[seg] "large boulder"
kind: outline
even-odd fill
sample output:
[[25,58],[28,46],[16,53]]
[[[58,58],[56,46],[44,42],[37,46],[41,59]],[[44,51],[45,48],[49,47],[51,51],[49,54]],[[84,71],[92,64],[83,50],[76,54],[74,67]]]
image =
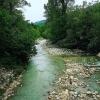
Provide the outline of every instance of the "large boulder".
[[97,56],[100,57],[100,53],[98,53]]

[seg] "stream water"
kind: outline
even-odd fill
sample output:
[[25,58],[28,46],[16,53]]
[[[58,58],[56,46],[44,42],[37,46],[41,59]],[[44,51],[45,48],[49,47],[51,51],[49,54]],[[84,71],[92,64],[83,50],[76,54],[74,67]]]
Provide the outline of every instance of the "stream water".
[[[43,44],[43,42],[40,42],[40,43],[36,45],[37,53],[37,54],[30,59],[30,63],[29,63],[27,71],[25,72],[23,76],[22,87],[20,87],[16,90],[15,95],[9,100],[47,100],[47,97],[48,93],[47,93],[51,88],[52,90],[52,86],[51,84],[55,79],[57,75],[57,74],[61,73],[64,69],[65,68],[63,59],[62,58],[57,56],[58,57],[51,56],[44,50],[42,46]],[[76,63],[80,63],[89,64],[91,63],[100,64],[100,59],[92,56],[88,56],[84,57],[85,56],[81,57],[81,56],[79,57],[66,57],[66,59],[74,61]],[[100,84],[98,84],[97,85],[96,80],[100,80],[100,71],[96,73],[89,78],[90,79],[84,80],[88,83],[86,84],[89,84],[89,88],[97,91],[100,93]]]
[[47,93],[52,87],[51,83],[53,82],[57,75],[57,74],[62,72],[64,68],[64,61],[59,57],[53,57],[47,54],[47,53],[42,47],[43,42],[42,44],[42,42],[36,45],[37,53],[37,54],[30,59],[30,62],[28,66],[27,72],[25,72],[23,76],[22,87],[20,87],[16,90],[15,95],[9,100],[47,100],[47,97],[48,93]]

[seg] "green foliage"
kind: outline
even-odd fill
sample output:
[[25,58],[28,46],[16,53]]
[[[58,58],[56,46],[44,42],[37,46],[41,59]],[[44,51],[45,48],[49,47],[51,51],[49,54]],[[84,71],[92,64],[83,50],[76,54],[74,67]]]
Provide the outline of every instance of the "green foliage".
[[46,20],[42,20],[40,21],[39,21],[35,23],[36,29],[37,32],[36,32],[38,36],[38,38],[44,37],[42,38],[47,38],[46,27]]
[[36,25],[41,27],[42,25],[43,27],[46,22],[46,20],[40,20],[42,21],[35,22],[35,26]]
[[1,4],[0,9],[0,63],[3,65],[14,65],[25,64],[28,60],[30,56],[31,53],[36,53],[36,51],[34,45],[35,39],[38,37],[36,33],[36,29],[34,24],[30,23],[27,21],[25,21],[21,11],[17,9],[15,9],[21,6],[29,4],[24,0],[9,0],[5,1],[5,0],[2,2],[0,0],[0,6]]
[[[82,6],[73,6],[70,0],[54,0],[49,0],[48,4],[45,7],[45,14],[47,18],[47,28],[49,34],[47,34],[47,36],[52,42],[57,44],[58,45],[62,47],[74,49],[78,48],[89,52],[94,53],[100,52],[100,3],[98,2],[94,4],[88,4],[88,6],[86,2],[84,2]],[[67,1],[66,10],[61,10],[64,9],[62,2],[59,1],[64,1],[63,4],[66,1]]]

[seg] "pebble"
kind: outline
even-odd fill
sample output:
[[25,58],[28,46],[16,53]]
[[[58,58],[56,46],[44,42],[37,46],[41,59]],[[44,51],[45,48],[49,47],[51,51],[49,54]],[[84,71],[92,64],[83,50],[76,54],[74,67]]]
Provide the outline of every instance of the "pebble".
[[93,93],[91,91],[86,91],[88,92],[85,94],[90,95]]

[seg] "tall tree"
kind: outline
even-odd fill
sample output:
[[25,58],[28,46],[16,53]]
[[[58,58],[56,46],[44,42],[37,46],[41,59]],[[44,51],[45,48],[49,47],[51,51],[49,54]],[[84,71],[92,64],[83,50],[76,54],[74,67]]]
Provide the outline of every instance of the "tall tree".
[[[3,3],[2,0],[0,0],[0,47],[1,45],[0,50],[0,61],[4,61],[3,63],[1,62],[0,63],[4,64],[4,63],[8,64],[9,63],[13,63],[13,62],[17,64],[22,63],[28,61],[30,54],[32,51],[32,47],[34,47],[34,42],[37,37],[36,34],[35,28],[32,24],[27,21],[25,21],[24,17],[21,10],[17,8],[22,7],[29,4],[27,2],[26,0],[3,0]],[[35,49],[33,49],[33,50],[35,54]],[[5,59],[6,57],[6,60],[1,60],[4,59]]]
[[73,2],[73,0],[49,0],[47,5],[45,5],[45,7],[46,13],[45,11],[46,14],[48,26],[50,28],[49,31],[51,33],[50,36],[52,41],[53,39],[53,42],[57,42],[59,40],[64,38],[65,37],[66,29],[66,25],[65,27],[66,21],[67,21],[65,17],[68,17],[66,16],[68,4],[71,2]]

